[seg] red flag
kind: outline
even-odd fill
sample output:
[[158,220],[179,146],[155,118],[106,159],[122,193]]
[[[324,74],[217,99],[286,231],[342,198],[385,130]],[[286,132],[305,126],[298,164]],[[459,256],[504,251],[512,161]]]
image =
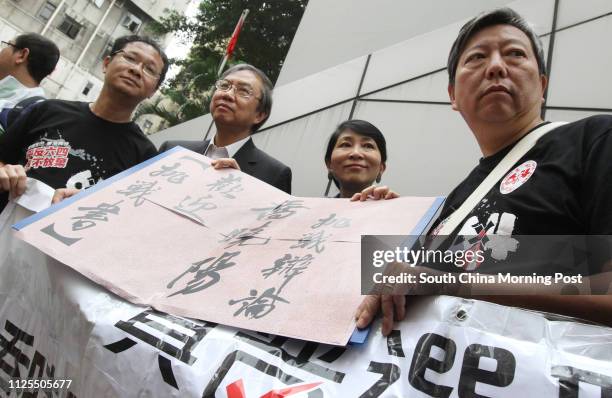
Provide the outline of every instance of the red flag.
[[219,67],[218,76],[221,75],[223,69],[227,61],[232,55],[234,50],[241,30],[247,15],[248,15],[249,11],[247,8],[242,13],[231,37],[225,52],[225,54]]
[[231,56],[233,52],[235,47],[241,30],[245,19],[249,12],[248,8],[247,10],[244,10],[237,24],[228,44],[226,51],[226,55],[229,57]]

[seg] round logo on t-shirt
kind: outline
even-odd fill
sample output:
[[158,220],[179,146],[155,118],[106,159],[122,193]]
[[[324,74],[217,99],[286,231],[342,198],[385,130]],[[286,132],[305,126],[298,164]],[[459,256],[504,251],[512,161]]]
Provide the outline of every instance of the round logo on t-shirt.
[[507,194],[512,192],[518,188],[526,182],[533,174],[538,164],[534,161],[530,160],[525,162],[518,166],[506,175],[500,184],[500,192],[503,194]]

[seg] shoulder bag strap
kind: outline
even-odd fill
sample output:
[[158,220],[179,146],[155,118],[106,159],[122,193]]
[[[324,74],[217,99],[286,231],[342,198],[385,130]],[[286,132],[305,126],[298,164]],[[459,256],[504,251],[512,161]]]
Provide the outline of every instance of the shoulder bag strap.
[[463,203],[460,207],[447,218],[443,222],[442,228],[439,230],[438,235],[450,235],[493,187],[537,142],[542,136],[556,128],[568,123],[566,122],[552,122],[544,125],[531,132],[521,139],[512,149],[498,164]]

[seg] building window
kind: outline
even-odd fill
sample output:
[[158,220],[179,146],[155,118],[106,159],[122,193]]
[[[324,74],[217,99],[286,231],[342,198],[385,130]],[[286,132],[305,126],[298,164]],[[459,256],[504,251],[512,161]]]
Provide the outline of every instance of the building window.
[[49,2],[46,2],[40,10],[38,14],[38,17],[44,21],[48,21],[52,15],[56,8],[56,6]]
[[67,15],[59,26],[58,29],[72,39],[75,39],[79,32],[82,26],[72,18]]
[[121,24],[133,33],[137,33],[142,23],[142,21],[137,17],[130,13],[128,13],[123,19],[121,23]]
[[91,90],[93,87],[93,83],[89,82],[87,82],[87,83],[82,91],[83,96],[84,95],[88,95]]

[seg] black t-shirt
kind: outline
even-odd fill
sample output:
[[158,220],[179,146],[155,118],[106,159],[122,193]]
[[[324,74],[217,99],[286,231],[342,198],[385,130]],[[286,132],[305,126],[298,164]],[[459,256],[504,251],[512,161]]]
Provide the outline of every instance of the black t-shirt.
[[28,176],[39,180],[54,188],[86,188],[97,183],[156,155],[156,148],[134,122],[114,123],[101,118],[92,113],[88,103],[58,100],[48,100],[34,106],[26,116],[18,119],[0,139],[0,161],[6,164],[21,164],[28,168]]
[[[484,229],[490,233],[512,235],[561,235],[612,234],[612,116],[599,115],[591,117],[559,127],[544,136],[515,164],[515,168],[506,174],[485,196],[460,225],[459,233],[476,235]],[[491,156],[481,159],[478,166],[449,195],[434,227],[453,213],[481,183],[484,179],[512,148],[514,144]]]
[[[598,272],[602,263],[598,256],[607,255],[609,239],[599,242],[596,237],[584,239],[584,235],[612,235],[612,117],[600,115],[591,117],[556,128],[543,136],[485,196],[460,224],[443,246],[452,250],[485,249],[484,262],[474,261],[463,266],[464,270],[490,273],[508,271],[518,274],[565,272]],[[435,236],[440,223],[455,212],[514,146],[514,144],[493,155],[482,159],[466,179],[449,194],[440,216],[433,225],[431,236]],[[586,264],[575,249],[590,249],[591,260]]]

